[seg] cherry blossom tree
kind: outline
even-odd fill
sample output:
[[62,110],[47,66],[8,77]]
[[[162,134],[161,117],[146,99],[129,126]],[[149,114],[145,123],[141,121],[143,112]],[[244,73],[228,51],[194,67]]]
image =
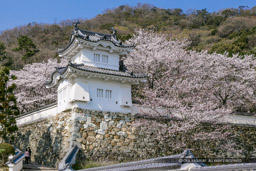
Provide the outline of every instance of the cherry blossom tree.
[[62,60],[59,64],[56,59],[50,59],[46,62],[40,63],[34,63],[25,65],[24,68],[18,71],[13,70],[12,69],[11,74],[16,76],[18,78],[15,80],[13,80],[9,83],[11,84],[13,83],[17,85],[15,92],[17,99],[18,106],[21,112],[26,112],[51,103],[55,102],[56,100],[57,93],[56,92],[56,88],[48,89],[45,86],[45,81],[50,79],[52,73],[55,71],[55,67],[65,66],[68,62],[66,60]]
[[[170,36],[156,33],[152,31],[138,30],[135,35],[128,43],[133,43],[136,47],[134,51],[130,53],[125,62],[129,70],[148,74],[148,81],[146,86],[142,86],[134,93],[135,99],[146,105],[152,106],[152,108],[160,106],[165,108],[169,117],[176,117],[180,118],[184,121],[179,129],[184,130],[192,128],[202,122],[206,122],[217,123],[223,120],[229,114],[233,112],[238,108],[247,104],[251,104],[255,106],[256,101],[255,97],[256,89],[256,73],[255,68],[256,64],[255,57],[246,55],[243,58],[237,55],[230,58],[225,54],[208,54],[206,51],[202,52],[189,51],[185,49],[189,42],[185,40],[172,40]],[[172,127],[177,129],[180,122],[176,125],[172,123]]]
[[[138,30],[133,38],[127,42],[133,44],[137,47],[128,56],[125,63],[130,71],[148,74],[148,82],[144,85],[140,85],[140,88],[135,89],[134,98],[141,103],[152,107],[153,109],[160,106],[165,108],[169,117],[178,117],[185,121],[179,129],[185,129],[192,128],[202,122],[206,122],[217,123],[226,116],[240,107],[249,104],[255,105],[256,76],[254,56],[245,56],[242,58],[236,55],[229,59],[227,55],[213,54],[209,54],[206,52],[201,52],[189,51],[185,49],[189,43],[187,40],[172,40],[169,35],[157,34],[152,31]],[[65,66],[67,61],[58,62],[52,59],[47,62],[41,63],[28,64],[21,71],[12,71],[12,74],[16,75],[17,79],[13,81],[17,86],[16,94],[19,107],[22,112],[56,101],[56,89],[46,89],[44,83],[50,76],[57,66]],[[172,124],[173,128],[178,125]]]

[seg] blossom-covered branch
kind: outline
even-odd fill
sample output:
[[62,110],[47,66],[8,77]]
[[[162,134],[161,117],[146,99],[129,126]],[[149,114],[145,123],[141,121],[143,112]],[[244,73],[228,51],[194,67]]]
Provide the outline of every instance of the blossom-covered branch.
[[249,104],[255,107],[256,97],[256,73],[255,68],[256,64],[255,57],[251,55],[246,55],[242,58],[235,54],[231,59],[227,55],[215,54],[210,54],[206,52],[198,52],[185,50],[185,47],[190,43],[185,40],[172,40],[166,35],[155,33],[152,31],[138,30],[133,38],[128,42],[133,44],[137,47],[128,57],[125,62],[129,70],[148,74],[148,82],[142,89],[137,89],[135,94],[135,99],[143,104],[155,107],[160,106],[165,108],[170,111],[169,115],[173,117],[179,115],[185,122],[181,129],[191,128],[202,122],[210,122],[215,123],[219,121],[223,121],[224,117],[231,113],[240,109]]
[[13,80],[9,83],[11,84],[13,83],[17,85],[17,89],[15,90],[15,94],[17,98],[18,107],[19,107],[21,112],[26,112],[32,109],[33,109],[44,106],[44,105],[55,102],[57,94],[56,89],[52,88],[53,89],[47,89],[45,86],[45,81],[49,79],[51,75],[55,70],[55,67],[63,66],[68,62],[64,60],[63,60],[59,63],[58,64],[57,59],[50,59],[46,62],[40,63],[34,63],[25,65],[23,69],[18,71],[11,70],[11,74],[16,76],[18,78],[15,80]]

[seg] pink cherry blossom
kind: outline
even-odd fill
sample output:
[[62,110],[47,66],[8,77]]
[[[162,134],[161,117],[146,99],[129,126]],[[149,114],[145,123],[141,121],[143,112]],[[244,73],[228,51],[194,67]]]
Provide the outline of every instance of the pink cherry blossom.
[[[242,107],[246,104],[250,104],[255,105],[256,99],[256,73],[255,68],[256,64],[255,57],[251,55],[246,55],[242,57],[235,55],[231,58],[224,54],[210,54],[205,51],[201,52],[190,51],[185,49],[189,42],[185,40],[172,40],[171,36],[157,33],[152,31],[138,30],[133,38],[128,41],[136,46],[135,50],[130,53],[125,62],[129,70],[135,72],[148,73],[148,82],[136,90],[134,99],[145,105],[150,106],[153,108],[161,106],[167,110],[169,117],[178,117],[185,121],[179,129],[190,129],[202,122],[206,122],[217,123],[224,120],[223,119],[238,108]],[[172,127],[177,127],[177,125]]]
[[25,65],[23,69],[18,71],[13,70],[12,69],[11,74],[16,76],[18,78],[15,80],[13,80],[9,83],[15,83],[17,86],[15,93],[17,100],[18,106],[21,112],[26,112],[46,105],[55,102],[56,100],[57,93],[56,92],[56,87],[51,89],[47,89],[45,86],[45,82],[50,79],[51,75],[55,70],[55,67],[65,66],[68,63],[64,60],[60,63],[57,62],[57,59],[50,59],[46,62],[38,63],[34,63]]

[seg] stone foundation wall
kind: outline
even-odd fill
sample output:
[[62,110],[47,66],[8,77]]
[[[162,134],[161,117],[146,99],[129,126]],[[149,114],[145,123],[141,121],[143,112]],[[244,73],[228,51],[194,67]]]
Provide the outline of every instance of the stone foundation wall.
[[[77,144],[81,153],[77,160],[85,161],[85,159],[96,161],[114,161],[116,162],[131,161],[169,155],[179,154],[186,149],[191,149],[197,158],[231,158],[229,157],[243,158],[256,157],[256,127],[235,126],[231,126],[226,130],[222,129],[221,125],[217,127],[209,125],[204,125],[194,130],[176,133],[175,134],[170,130],[172,122],[170,119],[161,117],[147,117],[140,115],[135,115],[111,112],[107,112],[76,109],[72,111],[66,111],[46,120],[20,127],[15,139],[14,144],[19,148],[24,151],[26,147],[30,146],[32,150],[32,160],[37,163],[56,167],[60,161],[64,156],[71,146]],[[218,135],[217,128],[220,135],[230,132],[229,139],[222,139],[217,137],[214,139],[207,139],[207,137],[197,135],[206,135],[210,132],[214,132]]]
[[72,133],[70,131],[72,128],[72,112],[70,111],[68,112],[64,112],[57,115],[46,120],[19,127],[19,129],[15,136],[15,139],[13,143],[18,148],[23,151],[28,147],[30,147],[32,152],[31,160],[37,163],[50,166],[54,166],[56,167],[59,162],[64,156],[69,149],[71,138]]
[[[195,155],[200,158],[243,158],[256,157],[256,147],[255,143],[256,139],[256,128],[254,127],[230,125],[216,125],[204,124],[192,130],[173,133],[170,128],[172,123],[177,122],[165,117],[146,117],[142,115],[135,115],[109,112],[93,111],[77,109],[75,111],[77,118],[75,122],[77,127],[75,135],[76,142],[88,160],[97,161],[118,161],[120,162],[137,160],[182,153],[186,149],[191,149]],[[226,134],[228,132],[230,134],[226,137],[222,139],[222,134]],[[212,137],[211,136],[207,137],[212,132],[217,135]]]
[[[163,132],[159,134],[158,130],[156,130],[148,125],[147,131],[136,126],[136,116],[129,114],[116,113],[110,112],[93,111],[77,109],[74,111],[78,117],[77,116],[76,123],[78,128],[76,134],[76,143],[84,153],[87,159],[94,161],[120,161],[118,162],[136,160],[149,158],[164,155],[172,154],[174,150],[170,150],[172,145],[172,140],[165,136]],[[158,140],[156,139],[160,136],[163,136]]]
[[[77,145],[81,148],[87,158],[91,160],[102,160],[104,161],[109,160],[114,161],[134,158],[137,153],[134,148],[136,136],[136,130],[132,128],[131,124],[134,120],[134,117],[131,116],[131,114],[127,114],[108,112],[95,111],[76,109],[75,112],[77,113],[76,126],[77,124],[76,141]],[[129,146],[132,148],[127,148]]]

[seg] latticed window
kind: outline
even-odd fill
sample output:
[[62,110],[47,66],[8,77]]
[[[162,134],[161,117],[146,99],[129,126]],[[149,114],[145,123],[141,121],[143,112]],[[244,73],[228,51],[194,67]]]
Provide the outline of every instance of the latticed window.
[[101,97],[102,99],[103,95],[103,89],[97,89],[97,97]]
[[104,63],[108,63],[108,56],[106,55],[102,55],[102,62]]
[[112,90],[105,90],[105,97],[108,98],[112,98]]
[[100,54],[94,54],[94,61],[96,62],[100,62]]

